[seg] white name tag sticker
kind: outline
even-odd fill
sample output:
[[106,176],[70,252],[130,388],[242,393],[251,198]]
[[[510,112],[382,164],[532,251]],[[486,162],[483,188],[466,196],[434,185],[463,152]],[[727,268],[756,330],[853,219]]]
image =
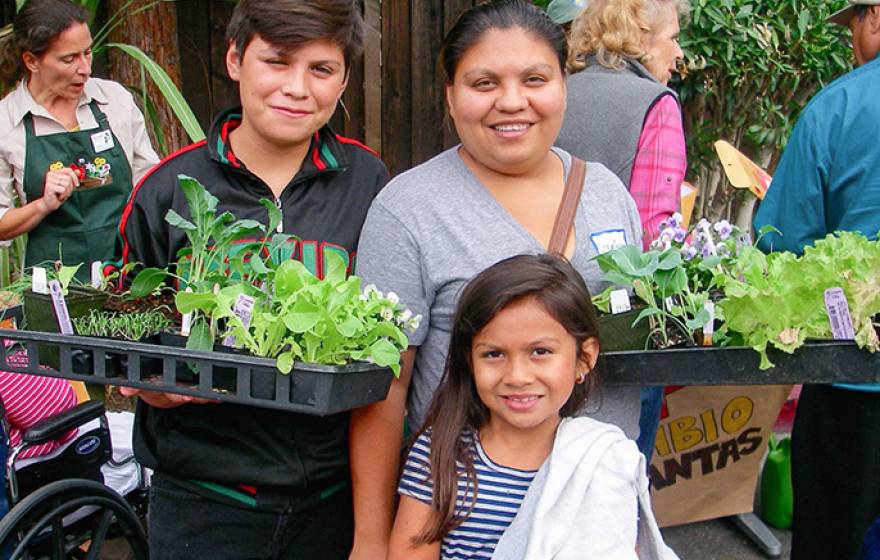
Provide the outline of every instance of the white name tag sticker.
[[598,232],[591,234],[590,239],[597,253],[601,255],[623,246],[627,244],[626,235],[624,229],[612,229]]
[[110,149],[114,147],[114,143],[112,134],[110,130],[104,130],[99,132],[98,132],[91,135],[91,139],[95,152],[102,152]]

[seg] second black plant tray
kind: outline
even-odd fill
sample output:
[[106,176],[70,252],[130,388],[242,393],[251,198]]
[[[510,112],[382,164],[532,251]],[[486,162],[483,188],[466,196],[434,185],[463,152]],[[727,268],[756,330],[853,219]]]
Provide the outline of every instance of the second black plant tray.
[[880,383],[880,352],[874,353],[858,348],[852,341],[817,341],[807,343],[792,355],[772,348],[767,355],[775,367],[765,370],[759,370],[760,357],[753,349],[745,347],[698,347],[645,351],[604,352],[605,367],[603,381],[605,385],[786,385],[794,384]]
[[[274,360],[237,353],[192,351],[183,348],[99,338],[26,331],[0,329],[0,370],[59,377],[107,385],[125,386],[192,396],[226,402],[323,416],[349,410],[383,400],[387,394],[393,377],[391,370],[367,363],[356,363],[338,366],[296,363],[291,374],[282,374],[276,369]],[[58,369],[39,365],[44,347],[57,351],[59,365]],[[19,365],[9,360],[11,354],[23,348],[27,356],[27,365]],[[3,343],[3,339],[17,343],[9,346]],[[74,356],[78,356],[78,366],[74,366]]]

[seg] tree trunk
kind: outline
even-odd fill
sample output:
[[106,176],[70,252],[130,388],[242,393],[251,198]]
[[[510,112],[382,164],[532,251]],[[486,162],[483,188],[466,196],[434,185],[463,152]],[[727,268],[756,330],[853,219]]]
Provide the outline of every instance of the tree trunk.
[[[180,59],[177,37],[177,23],[175,2],[159,2],[147,9],[135,14],[138,9],[155,1],[153,0],[133,0],[125,9],[125,15],[110,35],[109,42],[125,43],[137,46],[161,66],[168,74],[177,87],[181,87]],[[150,117],[143,107],[149,133],[157,152],[173,152],[190,143],[188,136],[162,95],[151,79],[147,75],[148,95],[156,108],[164,139],[164,148],[157,140],[155,132],[149,122]],[[118,49],[109,49],[108,54],[110,75],[112,79],[139,92],[142,82],[140,64]],[[127,0],[110,0],[108,13],[111,17],[125,4]]]

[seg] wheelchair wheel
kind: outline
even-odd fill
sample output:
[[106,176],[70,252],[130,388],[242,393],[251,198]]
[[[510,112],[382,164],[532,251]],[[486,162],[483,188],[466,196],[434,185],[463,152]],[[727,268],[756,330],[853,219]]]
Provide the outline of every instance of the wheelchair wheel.
[[[148,550],[145,535],[137,517],[130,505],[113,490],[97,482],[83,479],[67,479],[54,482],[36,490],[16,505],[0,522],[0,556],[4,551],[11,552],[11,560],[25,560],[40,559],[63,560],[75,559],[96,560],[103,557],[102,551],[109,539],[115,544],[125,543],[129,552],[128,557],[137,560],[148,560]],[[81,508],[87,508],[91,512],[85,517],[69,524],[63,521]]]

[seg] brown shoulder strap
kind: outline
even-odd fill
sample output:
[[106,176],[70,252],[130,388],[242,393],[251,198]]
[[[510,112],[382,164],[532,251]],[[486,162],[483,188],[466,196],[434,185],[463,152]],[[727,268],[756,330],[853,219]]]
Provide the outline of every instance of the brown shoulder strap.
[[586,163],[580,159],[572,156],[572,164],[560,203],[547,251],[548,253],[563,255],[581,195],[586,174]]

